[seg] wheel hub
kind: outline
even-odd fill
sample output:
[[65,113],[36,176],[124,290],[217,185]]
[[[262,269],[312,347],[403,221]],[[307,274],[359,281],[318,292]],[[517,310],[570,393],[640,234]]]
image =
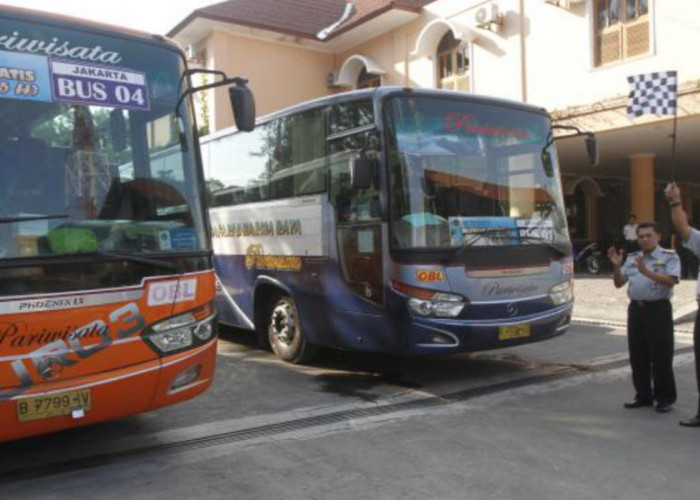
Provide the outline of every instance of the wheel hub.
[[279,306],[273,311],[271,324],[271,328],[275,337],[276,337],[279,342],[287,345],[291,344],[294,337],[295,322],[292,314],[288,306]]

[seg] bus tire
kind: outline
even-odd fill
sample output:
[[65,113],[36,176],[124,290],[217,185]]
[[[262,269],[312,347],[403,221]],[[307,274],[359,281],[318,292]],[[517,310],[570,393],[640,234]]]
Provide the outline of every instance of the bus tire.
[[589,256],[586,260],[586,265],[587,271],[591,274],[598,274],[600,271],[600,261],[594,256]]
[[295,302],[291,297],[284,295],[272,303],[268,317],[267,328],[269,342],[274,354],[284,361],[296,364],[306,363],[315,357],[318,351],[317,347],[306,340],[302,330],[298,308]]

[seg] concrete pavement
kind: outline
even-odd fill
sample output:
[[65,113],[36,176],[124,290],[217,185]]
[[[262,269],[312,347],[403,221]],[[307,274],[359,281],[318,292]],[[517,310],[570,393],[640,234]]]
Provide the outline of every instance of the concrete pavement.
[[[23,456],[31,468],[41,467],[41,458],[62,461],[83,452],[96,461],[85,460],[76,467],[0,484],[0,498],[79,498],[95,496],[106,499],[177,499],[194,497],[212,499],[343,499],[568,500],[593,500],[612,498],[620,500],[691,500],[697,498],[696,450],[700,442],[700,431],[678,427],[678,419],[691,415],[697,403],[691,352],[685,344],[675,363],[681,398],[671,413],[661,415],[648,408],[627,411],[621,404],[630,390],[624,331],[610,327],[575,325],[567,334],[550,341],[472,356],[406,359],[345,353],[314,367],[298,367],[277,362],[271,354],[250,350],[219,364],[217,386],[225,386],[227,397],[211,391],[196,400],[153,412],[154,420],[164,426],[167,414],[197,408],[188,423],[179,420],[172,429],[152,427],[153,433],[140,436],[143,446],[159,440],[168,446],[161,451],[101,460],[117,444],[132,438],[131,430],[106,425],[0,446],[0,459],[15,467]],[[384,370],[394,362],[415,389],[396,385],[392,396],[441,400],[444,404],[403,407],[379,414],[371,409],[389,403],[377,387],[366,387],[367,376]],[[332,374],[349,376],[361,391],[337,393],[334,402],[323,388]],[[574,376],[544,378],[527,383],[516,383],[524,378],[574,369]],[[212,405],[222,408],[216,421],[201,424],[202,415],[211,415]],[[180,449],[170,446],[195,436],[203,439]],[[260,414],[262,401],[276,405],[276,413]],[[247,428],[252,430],[240,439],[223,439],[221,432],[236,435]],[[280,389],[275,373],[297,384]],[[350,418],[331,418],[350,406],[355,409]],[[456,391],[467,391],[466,397],[444,397]],[[370,401],[365,396],[371,391],[380,397]],[[297,400],[292,411],[286,403],[290,398]],[[144,421],[144,415],[129,420]]]
[[[575,298],[573,320],[580,323],[603,324],[618,326],[626,325],[627,308],[629,301],[626,291],[626,287],[619,289],[614,287],[611,275],[605,274],[596,276],[582,275],[576,275],[574,288]],[[674,288],[674,295],[672,300],[674,317],[677,331],[692,332],[697,307],[696,298],[696,280],[683,280]]]

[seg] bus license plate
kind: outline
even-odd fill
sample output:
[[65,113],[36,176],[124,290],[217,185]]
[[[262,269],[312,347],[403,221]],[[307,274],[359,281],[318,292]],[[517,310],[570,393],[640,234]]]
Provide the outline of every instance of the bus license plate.
[[521,338],[529,337],[531,333],[530,325],[525,324],[521,325],[517,325],[505,326],[499,327],[499,333],[498,337],[501,341],[514,339]]
[[77,391],[70,391],[47,396],[40,396],[23,399],[17,402],[17,414],[20,422],[24,422],[62,416],[71,414],[73,410],[80,410],[89,411],[91,408],[91,395],[90,390],[79,390]]

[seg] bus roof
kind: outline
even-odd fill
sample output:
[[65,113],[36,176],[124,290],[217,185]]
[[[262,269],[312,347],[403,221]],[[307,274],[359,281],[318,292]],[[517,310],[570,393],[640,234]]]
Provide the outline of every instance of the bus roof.
[[[325,106],[349,101],[367,99],[379,100],[392,95],[409,94],[417,96],[450,97],[457,97],[466,101],[482,104],[486,104],[502,106],[540,114],[548,114],[544,108],[512,100],[489,96],[437,89],[419,89],[407,87],[389,86],[384,86],[373,88],[344,92],[311,100],[282,109],[258,118],[257,123],[263,123],[273,119]],[[238,130],[233,125],[201,139],[205,142],[234,133]]]
[[118,36],[139,42],[152,44],[177,51],[184,56],[182,49],[176,42],[162,35],[152,34],[124,27],[91,21],[78,18],[31,9],[0,5],[0,17],[7,18],[12,18],[23,21],[58,26],[65,28],[91,32],[103,35]]

